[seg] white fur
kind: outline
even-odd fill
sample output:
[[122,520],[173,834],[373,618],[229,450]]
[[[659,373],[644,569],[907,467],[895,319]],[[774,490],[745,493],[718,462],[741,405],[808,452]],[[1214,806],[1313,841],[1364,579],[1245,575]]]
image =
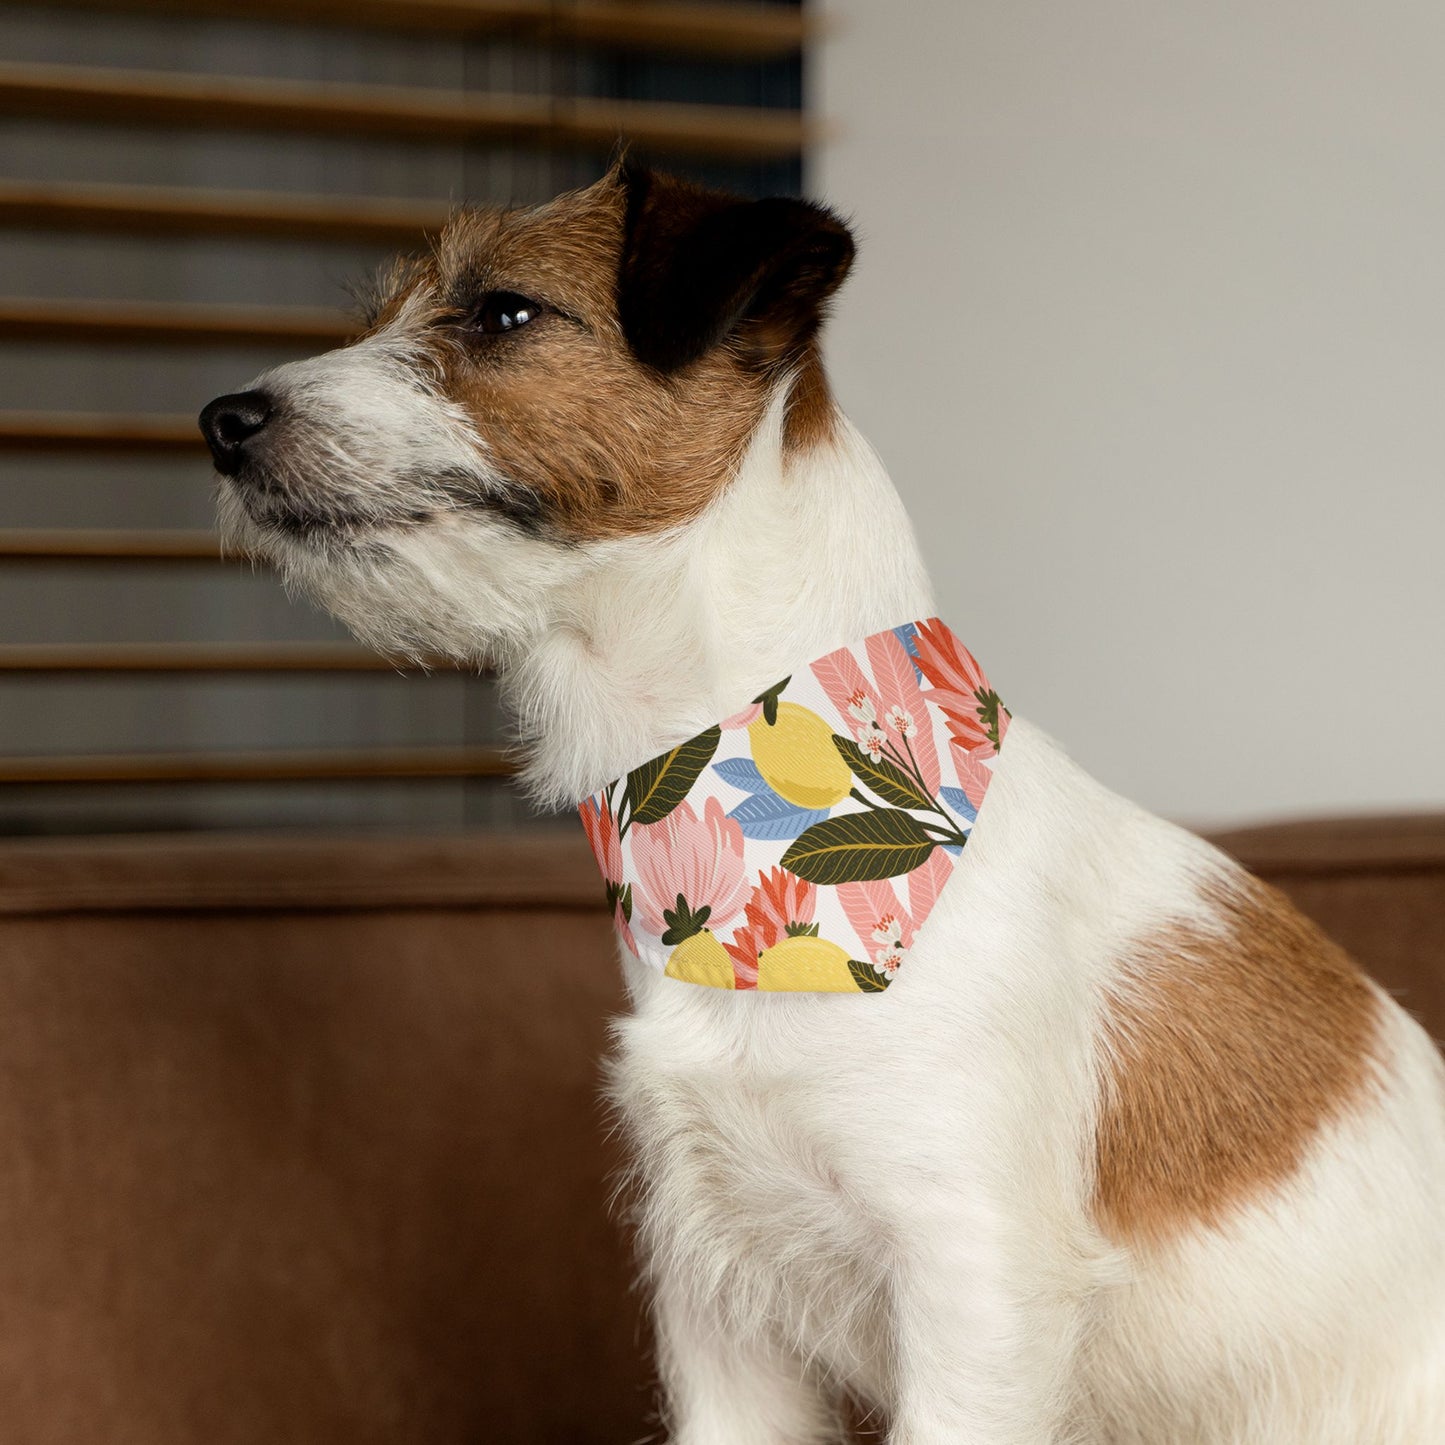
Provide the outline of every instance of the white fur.
[[[799,1445],[836,1439],[835,1402],[844,1389],[880,1407],[896,1445],[1420,1445],[1445,1439],[1445,1089],[1434,1046],[1389,1001],[1379,1095],[1318,1138],[1302,1171],[1283,1190],[1242,1208],[1222,1232],[1198,1228],[1149,1255],[1111,1245],[1090,1217],[1103,998],[1129,986],[1120,964],[1133,942],[1170,919],[1211,923],[1201,886],[1233,868],[1209,846],[1108,794],[1024,721],[1015,720],[972,840],[899,978],[883,998],[734,994],[680,985],[624,958],[634,1009],[618,1026],[612,1091],[635,1148],[648,1272],[655,1291],[668,1416],[675,1445]],[[233,506],[231,524],[373,642],[496,660],[532,751],[530,781],[544,799],[570,802],[735,709],[771,682],[833,647],[932,611],[930,591],[906,517],[876,456],[846,423],[833,443],[784,463],[779,395],[731,486],[700,519],[670,535],[563,547],[470,512],[381,533],[359,551],[261,533]],[[422,388],[400,400],[371,395],[373,471],[396,474],[393,417],[435,404]],[[271,386],[346,395],[355,374],[329,359],[271,377]]]

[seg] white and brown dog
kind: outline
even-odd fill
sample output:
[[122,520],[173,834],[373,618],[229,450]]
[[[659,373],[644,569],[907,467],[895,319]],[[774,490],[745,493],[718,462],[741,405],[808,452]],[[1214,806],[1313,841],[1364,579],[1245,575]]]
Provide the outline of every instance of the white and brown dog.
[[[1011,726],[982,817],[893,988],[875,1000],[684,987],[625,956],[635,1012],[619,1025],[614,1090],[636,1150],[671,1438],[680,1445],[801,1445],[836,1438],[841,1395],[870,1403],[898,1445],[1418,1445],[1445,1440],[1445,1069],[1424,1032],[1287,904],[1203,842],[1109,794],[1022,720]],[[276,369],[202,414],[219,472],[224,529],[383,650],[495,665],[520,723],[535,793],[568,804],[732,713],[806,661],[933,609],[910,524],[877,457],[832,404],[815,345],[822,312],[853,258],[848,230],[826,210],[794,200],[741,201],[623,165],[593,187],[531,210],[458,214],[428,257],[397,270],[362,340],[316,359]]]

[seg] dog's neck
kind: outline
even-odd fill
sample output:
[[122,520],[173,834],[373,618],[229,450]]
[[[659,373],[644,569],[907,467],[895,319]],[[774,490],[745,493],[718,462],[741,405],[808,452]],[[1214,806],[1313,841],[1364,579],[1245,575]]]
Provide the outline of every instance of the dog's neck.
[[733,482],[702,516],[672,535],[608,543],[594,554],[596,563],[555,598],[550,628],[503,670],[503,686],[518,717],[529,756],[527,781],[539,799],[556,807],[576,802],[614,778],[741,708],[766,688],[829,650],[905,621],[932,615],[931,590],[908,519],[877,454],[844,417],[838,415],[829,440],[792,454],[784,439],[781,397],[760,426]]

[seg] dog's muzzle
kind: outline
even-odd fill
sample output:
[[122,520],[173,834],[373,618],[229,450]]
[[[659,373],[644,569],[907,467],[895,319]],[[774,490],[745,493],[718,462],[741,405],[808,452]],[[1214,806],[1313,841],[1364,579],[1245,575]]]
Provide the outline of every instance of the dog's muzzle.
[[247,447],[266,427],[274,412],[274,403],[267,393],[258,390],[220,396],[212,401],[200,412],[199,425],[213,458],[216,470],[224,476],[233,477],[239,473],[247,458]]

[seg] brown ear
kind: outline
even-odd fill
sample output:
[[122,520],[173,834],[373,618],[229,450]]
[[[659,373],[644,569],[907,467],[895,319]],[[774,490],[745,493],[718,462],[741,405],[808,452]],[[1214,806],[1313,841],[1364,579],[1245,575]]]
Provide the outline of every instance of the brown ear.
[[628,343],[639,360],[666,374],[686,366],[735,333],[760,364],[785,364],[799,356],[822,322],[827,300],[845,278],[855,252],[851,234],[840,218],[821,206],[784,197],[752,201],[709,190],[623,162],[617,174],[626,196],[625,228],[618,286],[619,317]]

